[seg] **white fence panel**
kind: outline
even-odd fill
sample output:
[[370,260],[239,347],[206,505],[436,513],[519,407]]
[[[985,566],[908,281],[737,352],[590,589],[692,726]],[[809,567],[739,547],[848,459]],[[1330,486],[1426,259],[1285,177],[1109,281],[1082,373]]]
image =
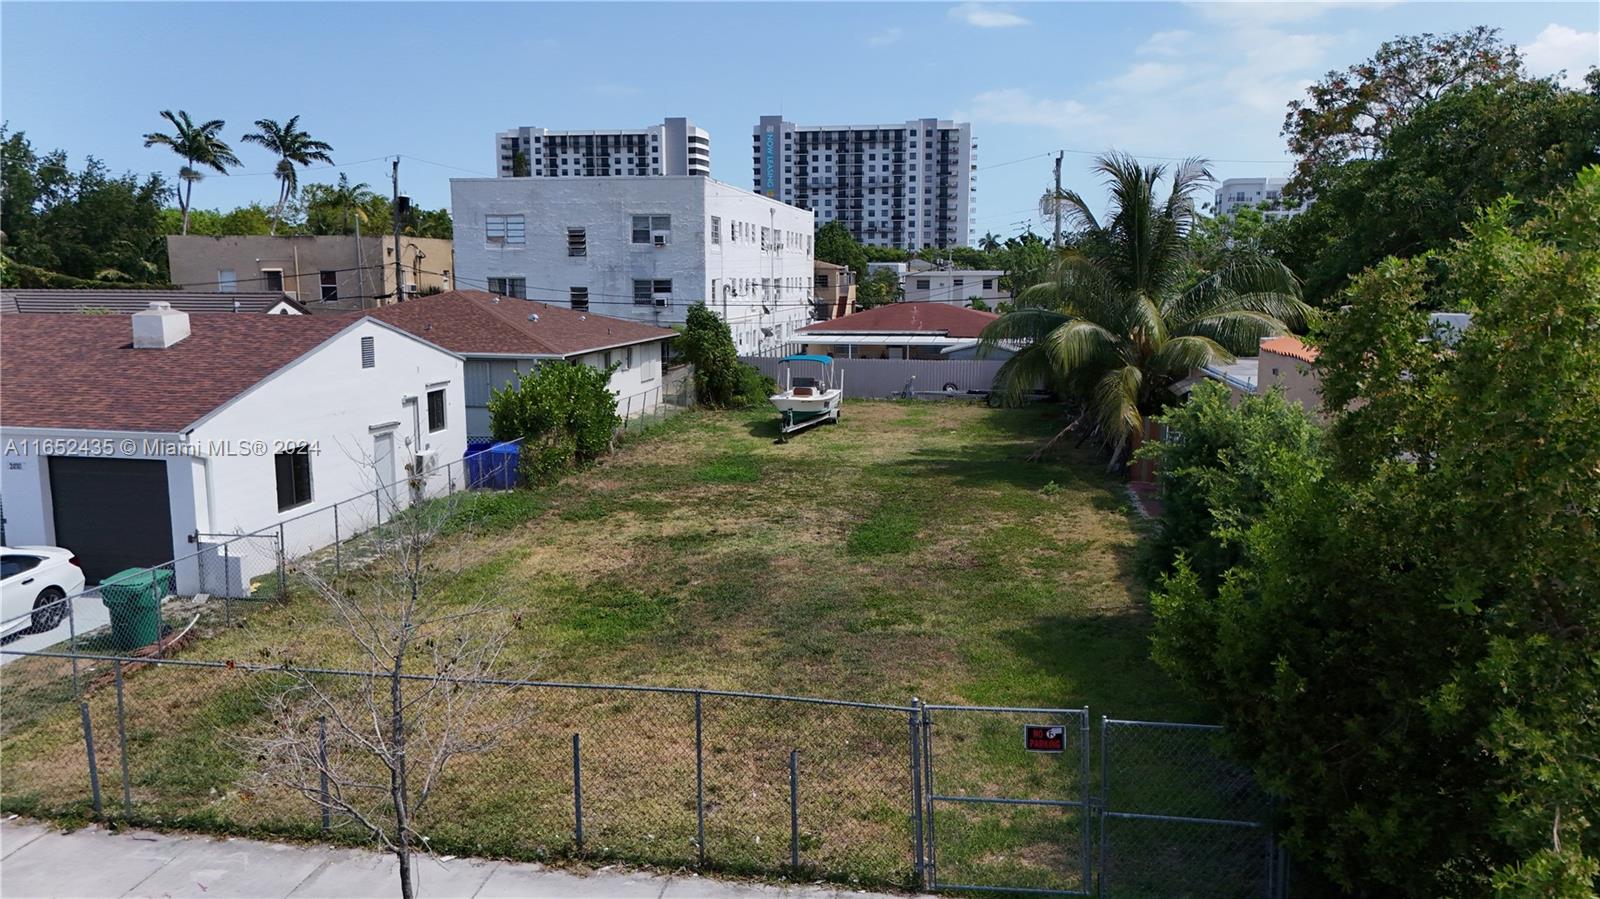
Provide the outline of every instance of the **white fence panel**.
[[[882,398],[901,395],[908,389],[915,394],[930,394],[948,392],[989,391],[1003,360],[938,360],[862,359],[835,358],[833,364],[836,370],[844,376],[845,395],[849,398]],[[766,374],[777,379],[782,367],[778,358],[745,356],[740,359]],[[947,384],[954,391],[945,391]]]

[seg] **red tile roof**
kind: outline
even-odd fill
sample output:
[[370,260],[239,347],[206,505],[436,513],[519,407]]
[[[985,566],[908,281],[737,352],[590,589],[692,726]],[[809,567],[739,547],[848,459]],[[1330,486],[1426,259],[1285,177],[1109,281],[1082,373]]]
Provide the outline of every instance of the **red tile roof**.
[[0,426],[177,433],[353,323],[357,316],[288,316],[211,313],[190,314],[191,336],[165,349],[134,349],[129,315],[72,315],[17,313],[0,319]]
[[1313,363],[1318,359],[1319,349],[1307,345],[1293,336],[1281,336],[1262,340],[1259,345],[1261,350],[1275,353],[1309,363]]
[[[482,291],[458,290],[423,297],[369,311],[370,315],[452,351],[466,355],[483,354],[504,354],[534,356],[570,356],[590,351],[675,337],[676,333],[670,330],[614,317],[574,311],[569,308],[520,299],[499,297]],[[538,321],[529,320],[530,314],[537,314]]]
[[976,338],[987,325],[998,318],[996,314],[942,303],[926,302],[903,302],[888,304],[804,327],[798,331],[804,334],[834,333],[847,334],[937,334],[957,338]]

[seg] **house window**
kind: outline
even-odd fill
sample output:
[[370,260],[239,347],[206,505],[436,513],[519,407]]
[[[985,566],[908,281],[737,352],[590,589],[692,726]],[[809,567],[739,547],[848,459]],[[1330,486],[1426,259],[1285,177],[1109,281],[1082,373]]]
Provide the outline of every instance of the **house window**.
[[825,288],[829,286],[829,276],[826,274],[818,274],[816,277],[816,286]]
[[235,270],[228,269],[226,270],[218,270],[217,275],[218,288],[219,292],[233,293],[237,291],[237,275]]
[[992,290],[994,283],[994,279],[983,279],[982,284],[982,289],[987,290]]
[[522,299],[526,299],[526,279],[521,277],[492,277],[487,279],[488,292],[502,296]]
[[270,292],[283,292],[283,273],[281,269],[274,269],[268,270],[264,269],[262,272],[265,289]]
[[587,311],[589,307],[589,294],[587,286],[575,286],[569,288],[570,307],[574,310],[583,311]]
[[955,278],[957,279],[953,279],[953,286],[958,288],[964,286],[964,279],[960,278]]
[[653,302],[652,285],[652,281],[648,280],[634,280],[633,285],[634,303],[640,305],[648,305]]
[[326,302],[338,300],[337,277],[337,271],[331,270],[321,270],[320,275],[321,301]]
[[428,428],[430,433],[443,430],[446,426],[446,404],[444,387],[427,391],[427,406]]
[[522,214],[510,215],[498,215],[492,214],[485,217],[486,242],[492,246],[525,246],[525,218]]
[[567,252],[569,257],[586,257],[587,251],[586,229],[568,227],[567,232]]
[[672,291],[672,281],[668,279],[658,279],[654,280],[634,280],[634,303],[643,305],[647,304],[666,305]]
[[370,336],[361,337],[361,368],[366,369],[375,368],[375,338]]
[[303,446],[295,450],[274,455],[278,508],[280,512],[311,502],[312,496],[310,454],[307,448]]
[[918,290],[929,290],[931,287],[931,281],[928,279],[918,279],[916,282],[916,286]]
[[721,221],[720,216],[711,216],[710,221],[711,244],[722,244],[722,238],[720,229]]
[[663,246],[670,242],[671,220],[670,215],[634,215],[632,219],[632,244],[652,244],[656,246]]

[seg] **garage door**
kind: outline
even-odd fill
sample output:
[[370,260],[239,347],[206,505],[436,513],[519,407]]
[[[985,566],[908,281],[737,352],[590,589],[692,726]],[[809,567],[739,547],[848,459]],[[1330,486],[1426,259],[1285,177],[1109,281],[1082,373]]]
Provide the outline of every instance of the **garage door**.
[[56,543],[76,553],[90,584],[125,568],[150,566],[169,561],[173,556],[166,462],[156,461],[71,457],[48,458]]

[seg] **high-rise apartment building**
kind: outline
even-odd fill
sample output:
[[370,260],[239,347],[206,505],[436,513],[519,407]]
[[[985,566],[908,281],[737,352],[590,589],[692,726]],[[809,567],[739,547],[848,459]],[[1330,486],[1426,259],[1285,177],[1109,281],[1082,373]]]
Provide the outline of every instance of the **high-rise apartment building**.
[[1231,215],[1243,207],[1252,207],[1265,204],[1263,212],[1265,218],[1270,219],[1291,217],[1300,211],[1300,205],[1286,205],[1283,201],[1283,191],[1287,184],[1286,178],[1258,177],[1254,178],[1233,178],[1223,181],[1216,191],[1214,213],[1220,215]]
[[558,131],[534,127],[523,127],[499,133],[496,139],[497,169],[499,177],[541,177],[710,175],[710,134],[684,117],[667,118],[662,124],[636,129],[584,131]]
[[840,220],[862,244],[906,248],[971,246],[976,196],[976,143],[972,140],[970,124],[934,119],[919,119],[893,124],[828,126],[797,125],[778,116],[762,116],[753,131],[753,173],[756,192],[815,212],[817,225]]

